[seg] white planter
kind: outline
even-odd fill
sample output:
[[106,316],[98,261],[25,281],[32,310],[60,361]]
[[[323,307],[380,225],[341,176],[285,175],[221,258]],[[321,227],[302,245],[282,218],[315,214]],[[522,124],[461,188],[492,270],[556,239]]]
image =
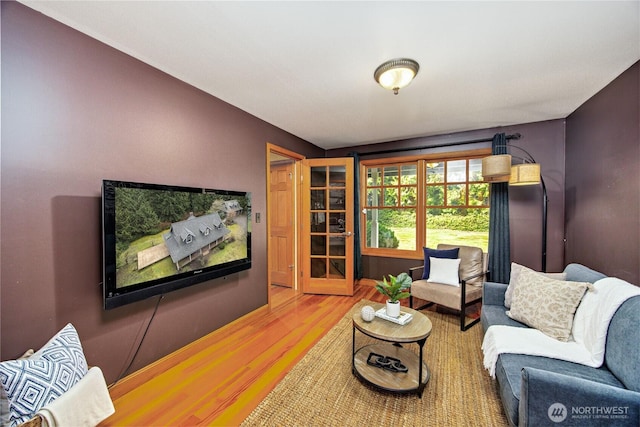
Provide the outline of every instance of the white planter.
[[392,302],[389,300],[387,300],[386,305],[386,313],[388,316],[396,318],[400,316],[400,302]]

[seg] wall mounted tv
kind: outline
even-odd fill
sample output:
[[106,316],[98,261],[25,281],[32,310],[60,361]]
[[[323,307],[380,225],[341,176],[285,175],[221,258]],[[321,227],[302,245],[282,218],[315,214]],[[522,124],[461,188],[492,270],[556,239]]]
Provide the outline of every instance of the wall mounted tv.
[[103,283],[104,309],[110,309],[251,268],[251,193],[246,192],[117,181],[103,179],[102,192],[103,255]]

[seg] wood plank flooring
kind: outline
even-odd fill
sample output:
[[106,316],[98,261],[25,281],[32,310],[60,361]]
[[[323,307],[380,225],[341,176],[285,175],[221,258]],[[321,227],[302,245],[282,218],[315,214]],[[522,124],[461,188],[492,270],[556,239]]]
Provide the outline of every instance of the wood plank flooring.
[[263,307],[217,330],[145,368],[128,376],[109,389],[117,412],[100,426],[238,426],[318,340],[339,321],[356,302],[363,298],[382,302],[383,298],[372,286],[358,285],[353,297],[309,295],[297,295],[287,288],[273,289],[271,309]]

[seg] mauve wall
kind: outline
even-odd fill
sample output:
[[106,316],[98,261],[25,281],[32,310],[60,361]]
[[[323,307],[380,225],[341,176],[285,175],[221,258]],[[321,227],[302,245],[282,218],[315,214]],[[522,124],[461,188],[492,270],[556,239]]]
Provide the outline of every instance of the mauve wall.
[[[492,138],[495,133],[504,132],[508,134],[521,133],[521,139],[508,142],[527,150],[541,166],[541,170],[547,187],[548,198],[547,271],[562,271],[564,267],[564,150],[565,125],[564,120],[549,121],[449,134],[440,136],[426,137],[358,147],[357,151],[361,153],[382,150],[418,147],[488,138]],[[537,270],[541,270],[542,236],[542,186],[526,186],[524,187],[510,187],[509,193],[510,205],[510,218],[511,256],[512,260]],[[396,274],[413,266],[421,264],[420,260],[363,256],[363,275],[367,278],[378,279],[387,274]],[[427,150],[401,152],[396,155],[415,155],[421,153],[446,152],[491,147],[491,142]],[[328,151],[330,156],[346,156],[353,148]],[[513,155],[523,155],[514,150]],[[363,160],[372,157],[363,155]]]
[[[270,142],[311,157],[323,157],[324,151],[250,115],[18,3],[2,2],[2,42],[1,239],[1,359],[13,358],[29,348],[37,348],[69,321],[79,330],[89,364],[100,365],[111,382],[123,371],[151,316],[157,297],[110,311],[102,310],[101,283],[100,186],[103,178],[252,191],[254,213],[266,214],[265,142]],[[267,303],[266,221],[253,225],[253,269],[168,294],[164,297],[131,372]]]
[[588,265],[609,275],[616,276],[640,286],[640,64],[636,63],[610,84],[586,102],[567,118],[566,155],[566,194],[567,206],[566,233],[567,239],[566,256],[567,262],[576,262]]

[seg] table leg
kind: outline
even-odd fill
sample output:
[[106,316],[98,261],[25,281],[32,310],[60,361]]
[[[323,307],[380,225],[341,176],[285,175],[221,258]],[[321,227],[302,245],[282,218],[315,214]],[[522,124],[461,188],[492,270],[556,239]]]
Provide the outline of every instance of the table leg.
[[422,382],[423,370],[423,349],[426,342],[426,338],[421,340],[417,341],[418,344],[420,349],[419,354],[419,359],[418,364],[419,368],[418,385],[418,389],[417,391],[420,398],[422,397],[423,390],[426,385],[427,384]]
[[356,370],[355,365],[355,356],[356,352],[355,347],[355,338],[356,330],[355,326],[352,325],[352,373],[356,374],[355,373]]

